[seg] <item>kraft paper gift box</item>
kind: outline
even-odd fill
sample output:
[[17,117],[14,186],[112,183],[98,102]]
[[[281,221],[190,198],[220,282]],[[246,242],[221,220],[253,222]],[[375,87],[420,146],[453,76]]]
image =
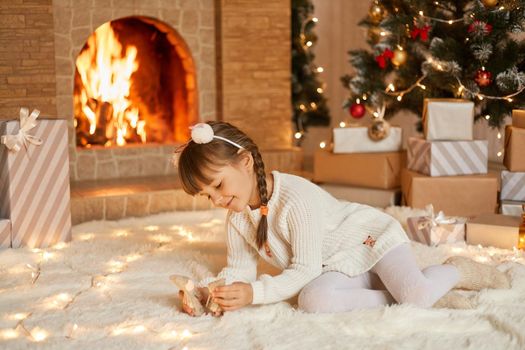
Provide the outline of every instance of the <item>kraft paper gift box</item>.
[[521,218],[522,213],[525,212],[525,202],[513,201],[509,201],[505,200],[500,202],[500,213],[504,215],[516,216],[520,216]]
[[22,109],[20,113],[20,121],[14,120],[0,122],[0,133],[1,137],[0,152],[0,205],[0,217],[9,218],[11,222],[12,247],[16,248],[21,246],[38,247],[45,247],[71,239],[71,226],[67,121],[52,119],[37,119],[39,111],[33,111],[30,116],[27,109]]
[[514,172],[525,172],[525,129],[520,128],[509,125],[506,125],[505,130],[505,144],[504,157],[503,162],[507,169]]
[[436,246],[440,244],[460,242],[465,242],[465,224],[467,220],[466,218],[458,217],[446,217],[442,211],[435,215],[433,208],[430,204],[427,208],[428,216],[411,217],[407,218],[407,234],[411,240],[423,243],[432,246]]
[[368,127],[349,127],[345,128],[333,128],[333,153],[356,153],[379,152],[393,152],[401,150],[402,146],[402,128],[398,127],[390,127],[389,135],[385,138],[379,141],[372,140],[368,135]]
[[425,99],[424,103],[422,120],[425,138],[428,140],[473,140],[474,104],[472,101],[457,99]]
[[519,228],[521,221],[520,217],[495,214],[490,215],[484,215],[467,222],[466,228],[467,244],[474,245],[491,246],[506,249],[513,249],[513,247],[518,247],[519,233]]
[[525,129],[525,110],[513,110],[512,113],[512,126]]
[[335,154],[326,150],[318,150],[314,156],[314,181],[317,182],[357,186],[384,189],[391,189],[400,187],[400,171],[406,164],[406,152],[368,153]]
[[431,176],[450,176],[455,175],[486,174],[488,171],[488,141],[484,140],[464,141],[429,141],[415,137],[410,137],[408,141],[408,168],[423,174]]
[[400,188],[390,189],[391,190],[359,187],[354,186],[330,184],[320,184],[319,186],[336,198],[342,200],[370,205],[371,206],[383,208],[400,204],[401,194]]
[[483,175],[474,175],[435,177],[423,175],[407,169],[403,169],[402,174],[402,191],[403,195],[402,199],[404,204],[413,208],[424,208],[431,203],[436,211],[442,211],[452,216],[473,217],[486,213],[495,213],[497,210],[497,195],[498,179],[497,175],[491,173]]
[[10,220],[2,219],[0,219],[0,248],[7,248],[11,247],[11,225]]
[[501,171],[501,188],[500,199],[502,200],[525,201],[525,172],[517,172]]

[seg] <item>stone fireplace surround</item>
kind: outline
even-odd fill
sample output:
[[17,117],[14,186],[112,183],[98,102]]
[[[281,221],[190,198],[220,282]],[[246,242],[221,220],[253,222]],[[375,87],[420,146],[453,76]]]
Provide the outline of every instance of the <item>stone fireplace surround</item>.
[[96,219],[117,219],[127,216],[139,216],[167,210],[192,210],[210,207],[209,203],[184,195],[175,180],[176,170],[169,161],[175,145],[146,145],[100,149],[80,149],[76,147],[73,119],[73,83],[76,57],[89,36],[103,23],[128,16],[146,16],[162,22],[176,30],[189,47],[193,57],[196,76],[197,115],[199,120],[222,120],[234,123],[249,134],[260,147],[268,169],[295,172],[301,171],[302,153],[292,146],[292,131],[290,119],[290,0],[282,0],[164,0],[13,0],[0,9],[1,36],[4,42],[4,58],[0,63],[0,99],[0,119],[16,119],[20,107],[39,108],[45,117],[62,118],[69,120],[69,149],[73,223]]

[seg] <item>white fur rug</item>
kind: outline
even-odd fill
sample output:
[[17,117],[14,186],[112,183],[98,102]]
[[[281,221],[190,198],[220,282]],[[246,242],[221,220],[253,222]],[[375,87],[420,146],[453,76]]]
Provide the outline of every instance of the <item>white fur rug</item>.
[[[0,348],[11,349],[39,348],[44,349],[295,349],[494,349],[524,349],[525,344],[525,257],[521,252],[477,247],[460,244],[432,248],[413,243],[421,267],[441,262],[450,255],[467,255],[490,264],[495,264],[512,276],[512,288],[508,290],[489,290],[468,294],[480,304],[473,310],[421,309],[406,304],[338,314],[306,314],[296,310],[288,303],[251,307],[228,313],[221,318],[209,316],[194,318],[180,312],[176,287],[167,279],[170,274],[184,274],[198,278],[217,273],[225,263],[224,224],[225,211],[212,211],[165,214],[138,219],[127,219],[117,222],[92,222],[74,226],[74,242],[45,250],[13,249],[0,251]],[[411,211],[405,208],[391,208],[386,211],[401,219]]]

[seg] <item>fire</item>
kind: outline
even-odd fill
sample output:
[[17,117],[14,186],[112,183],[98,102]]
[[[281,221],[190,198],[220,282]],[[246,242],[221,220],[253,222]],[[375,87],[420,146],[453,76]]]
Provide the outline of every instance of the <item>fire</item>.
[[[79,122],[88,124],[86,132],[92,142],[106,146],[115,145],[122,146],[129,142],[146,142],[146,122],[140,118],[138,107],[132,105],[130,98],[131,76],[139,67],[137,60],[137,47],[129,45],[123,53],[123,48],[111,27],[111,23],[105,23],[97,29],[93,35],[89,38],[86,47],[77,58],[76,65],[83,86],[78,97],[81,104],[81,110],[85,120]],[[82,142],[86,147],[90,142],[83,138]]]

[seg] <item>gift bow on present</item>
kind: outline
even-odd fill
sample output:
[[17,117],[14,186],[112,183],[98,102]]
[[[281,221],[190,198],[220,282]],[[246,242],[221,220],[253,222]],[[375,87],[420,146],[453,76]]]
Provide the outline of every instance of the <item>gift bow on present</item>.
[[433,206],[429,204],[426,208],[426,210],[431,214],[418,224],[418,229],[420,230],[425,228],[429,226],[434,227],[435,227],[440,224],[452,224],[457,222],[457,219],[452,217],[448,217],[448,218],[444,215],[443,211],[439,211],[437,215],[435,215]]
[[28,108],[20,108],[20,128],[18,133],[14,135],[5,135],[1,136],[0,144],[1,143],[5,144],[8,149],[17,152],[20,150],[23,144],[27,150],[28,143],[31,143],[35,145],[41,145],[43,141],[41,139],[27,133],[37,125],[36,120],[39,115],[40,111],[38,110],[33,110],[30,115]]

